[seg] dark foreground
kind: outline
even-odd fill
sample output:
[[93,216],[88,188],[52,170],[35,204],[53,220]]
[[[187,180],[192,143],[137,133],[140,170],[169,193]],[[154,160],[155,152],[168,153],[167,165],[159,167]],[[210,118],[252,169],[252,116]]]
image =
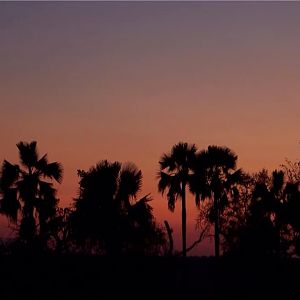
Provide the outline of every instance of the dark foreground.
[[300,299],[300,262],[296,260],[285,260],[263,259],[250,260],[240,259],[221,259],[217,261],[212,258],[189,258],[185,260],[177,258],[150,257],[146,258],[126,258],[80,257],[75,256],[61,257],[7,257],[0,257],[0,299],[128,299],[270,299],[274,298],[291,299]]

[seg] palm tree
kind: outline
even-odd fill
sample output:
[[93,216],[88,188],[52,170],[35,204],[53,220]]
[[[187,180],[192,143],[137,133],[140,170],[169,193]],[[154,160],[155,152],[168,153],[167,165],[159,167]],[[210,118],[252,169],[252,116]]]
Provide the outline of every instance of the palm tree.
[[[51,182],[52,179],[61,184],[63,171],[61,164],[57,162],[48,163],[47,153],[39,159],[37,148],[37,142],[34,141],[30,143],[22,142],[17,143],[21,165],[12,164],[6,160],[3,161],[0,179],[0,191],[2,196],[0,200],[1,213],[5,214],[14,224],[17,224],[19,212],[21,212],[21,222],[19,230],[19,234],[20,238],[28,241],[36,235],[38,226],[40,237],[45,233],[45,227],[47,222],[55,213],[56,206],[58,201],[56,197],[56,190]],[[37,226],[35,216],[38,216],[39,225]]]
[[[292,183],[285,183],[285,175],[283,171],[273,170],[272,176],[268,176],[268,172],[264,170],[257,174],[256,175],[256,182],[253,190],[251,212],[252,222],[255,226],[259,226],[261,224],[269,224],[269,230],[268,234],[262,235],[263,242],[260,243],[261,250],[267,250],[274,254],[279,255],[285,252],[284,246],[286,246],[284,242],[282,233],[286,230],[285,225],[285,214],[287,210],[289,197],[294,195],[294,189],[289,189],[295,185]],[[259,231],[263,234],[263,229]]]
[[192,175],[192,171],[193,165],[195,161],[197,148],[196,148],[195,144],[191,144],[180,142],[173,146],[169,154],[163,154],[159,162],[160,166],[160,169],[158,177],[159,181],[158,186],[158,190],[163,194],[167,189],[168,191],[167,195],[168,201],[168,208],[173,212],[175,208],[175,202],[179,197],[182,201],[182,253],[185,258],[186,254],[186,187],[190,185]]
[[191,192],[196,193],[196,204],[199,205],[201,200],[208,198],[213,202],[212,208],[210,216],[214,223],[215,257],[219,257],[220,253],[220,223],[219,225],[220,217],[220,210],[222,210],[226,204],[228,200],[229,193],[234,185],[242,180],[242,172],[240,169],[236,171],[236,166],[237,156],[233,151],[226,147],[213,146],[209,146],[207,150],[203,150],[198,153],[194,167],[194,174],[190,184]]
[[71,224],[73,238],[80,247],[86,251],[100,251],[100,253],[110,254],[133,253],[143,254],[151,252],[155,247],[159,248],[163,237],[162,231],[157,227],[152,213],[152,209],[148,202],[150,201],[149,195],[137,200],[137,196],[141,189],[142,183],[142,172],[132,163],[122,164],[118,162],[111,162],[103,160],[86,172],[82,171],[77,172],[80,178],[79,186],[80,184],[79,196],[75,201],[75,209],[71,217]]

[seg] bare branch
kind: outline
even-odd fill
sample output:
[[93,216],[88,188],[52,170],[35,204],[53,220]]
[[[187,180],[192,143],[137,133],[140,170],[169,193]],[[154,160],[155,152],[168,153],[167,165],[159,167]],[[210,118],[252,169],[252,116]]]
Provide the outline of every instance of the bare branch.
[[[186,250],[186,252],[189,252],[191,250],[201,242],[204,238],[205,237],[206,237],[207,230],[209,229],[209,225],[206,225],[206,226],[201,232],[198,239],[191,244]],[[182,254],[182,251],[177,254],[179,256],[183,255]]]

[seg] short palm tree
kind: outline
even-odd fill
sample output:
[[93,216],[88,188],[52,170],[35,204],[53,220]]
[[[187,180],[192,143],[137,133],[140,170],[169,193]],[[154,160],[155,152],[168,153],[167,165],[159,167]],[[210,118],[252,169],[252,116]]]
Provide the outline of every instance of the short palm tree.
[[75,209],[71,217],[72,236],[81,249],[85,251],[99,251],[106,254],[139,253],[139,254],[151,252],[155,247],[159,248],[162,241],[163,233],[156,225],[152,212],[152,208],[149,204],[150,199],[148,195],[138,200],[137,196],[141,189],[142,183],[142,172],[132,163],[128,163],[122,164],[118,162],[111,162],[103,160],[87,171],[79,171],[80,183],[79,196],[75,201]]
[[179,197],[182,201],[182,252],[183,256],[186,256],[186,187],[189,186],[192,175],[193,165],[195,161],[197,148],[196,148],[195,144],[191,144],[180,142],[172,147],[170,154],[163,154],[159,162],[160,168],[158,176],[159,181],[158,186],[158,190],[163,194],[167,189],[168,207],[171,211],[174,211],[176,201]]
[[[61,184],[63,171],[61,164],[57,162],[48,163],[47,154],[39,158],[37,148],[37,142],[34,141],[30,143],[20,142],[16,145],[19,151],[21,165],[12,164],[6,160],[3,161],[0,179],[0,190],[2,196],[0,200],[1,208],[0,212],[8,216],[11,221],[17,225],[18,221],[19,211],[21,214],[19,233],[20,238],[28,241],[34,237],[38,232],[41,236],[45,233],[45,228],[47,220],[55,214],[56,205],[58,201],[56,197],[56,191],[51,181],[54,180]],[[37,220],[39,223],[37,226]]]
[[[280,255],[283,249],[284,245],[282,238],[283,237],[281,233],[285,231],[285,214],[287,210],[289,197],[293,197],[294,193],[293,188],[291,194],[289,189],[295,184],[285,183],[285,175],[283,171],[276,170],[272,172],[272,176],[269,177],[266,170],[266,177],[257,178],[254,188],[253,193],[251,217],[255,226],[259,225],[263,221],[270,224],[270,229],[273,234],[268,233],[268,239],[266,236],[262,236],[262,242],[260,246],[265,243],[265,249],[267,249],[275,254]],[[263,174],[264,170],[260,173]]]

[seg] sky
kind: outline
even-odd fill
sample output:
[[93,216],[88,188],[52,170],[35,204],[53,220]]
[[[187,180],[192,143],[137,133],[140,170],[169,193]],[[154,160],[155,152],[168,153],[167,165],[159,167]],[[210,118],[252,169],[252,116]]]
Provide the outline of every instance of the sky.
[[[151,193],[155,217],[160,222],[167,219],[174,230],[176,247],[180,248],[180,201],[173,214],[167,210],[167,200],[157,193],[157,174],[159,157],[179,141],[195,142],[200,150],[211,144],[226,145],[238,154],[238,166],[251,173],[265,167],[271,170],[279,167],[285,159],[300,160],[300,133],[299,129],[300,93],[300,2],[54,2],[0,2],[0,160],[18,161],[16,142],[36,140],[41,154],[48,153],[50,160],[62,162],[64,169],[64,180],[59,189],[58,195],[62,206],[69,206],[76,195],[78,186],[77,169],[85,170],[103,159],[123,162],[132,161],[142,170],[144,178],[143,190],[140,195]],[[188,198],[188,245],[199,235],[195,229],[197,214],[193,198]],[[199,255],[212,254],[212,243],[206,241],[192,252]],[[2,231],[6,224],[2,222]]]

